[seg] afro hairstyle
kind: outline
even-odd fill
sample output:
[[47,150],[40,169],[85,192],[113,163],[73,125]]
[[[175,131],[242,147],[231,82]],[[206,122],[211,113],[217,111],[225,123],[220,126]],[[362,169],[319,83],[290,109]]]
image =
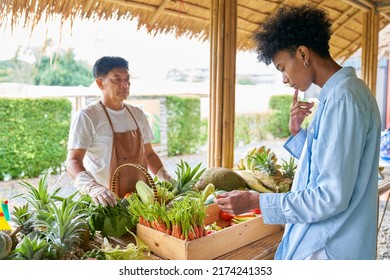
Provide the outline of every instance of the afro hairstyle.
[[289,6],[285,5],[278,10],[275,15],[270,17],[260,26],[260,30],[255,33],[253,37],[256,43],[257,58],[259,62],[263,62],[268,66],[276,54],[280,51],[285,50],[289,51],[291,55],[294,55],[296,50],[299,46],[305,46],[324,58],[330,57],[329,48],[329,41],[332,33],[331,26],[332,24],[325,10],[313,7],[309,5],[295,6]]

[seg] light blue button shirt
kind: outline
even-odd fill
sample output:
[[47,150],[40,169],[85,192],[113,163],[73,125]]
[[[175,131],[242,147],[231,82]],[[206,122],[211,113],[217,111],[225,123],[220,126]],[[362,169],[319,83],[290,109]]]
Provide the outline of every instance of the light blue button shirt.
[[336,72],[324,85],[319,95],[319,104],[307,131],[302,129],[298,134],[288,139],[284,146],[293,156],[300,159],[291,192],[279,194],[260,194],[260,204],[265,224],[286,224],[284,235],[275,255],[275,259],[306,259],[319,250],[324,251],[329,259],[376,259],[377,196],[378,192],[378,172],[380,137],[380,115],[376,101],[363,81],[357,78],[355,71],[352,67],[345,67]]

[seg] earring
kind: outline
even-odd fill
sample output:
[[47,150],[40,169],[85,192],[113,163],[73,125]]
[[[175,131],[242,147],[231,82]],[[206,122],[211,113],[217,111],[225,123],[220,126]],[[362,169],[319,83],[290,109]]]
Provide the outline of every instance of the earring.
[[308,67],[309,65],[309,63],[308,62],[304,62],[304,67]]

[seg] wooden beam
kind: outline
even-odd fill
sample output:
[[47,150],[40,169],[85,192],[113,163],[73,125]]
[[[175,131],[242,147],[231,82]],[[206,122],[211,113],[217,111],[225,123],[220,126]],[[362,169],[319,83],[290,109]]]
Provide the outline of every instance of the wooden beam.
[[364,5],[370,8],[375,9],[375,7],[374,3],[371,2],[373,1],[365,0],[357,0],[355,1],[359,2]]
[[[334,34],[335,33],[339,31],[339,30],[350,22],[356,19],[354,18],[359,15],[362,12],[359,10],[355,10],[353,14],[351,15],[347,13],[350,11],[346,10],[345,13],[333,22],[333,24],[339,24],[337,28],[333,29]],[[344,15],[346,15],[348,18],[344,21],[341,23],[339,23]]]
[[[158,10],[158,6],[152,6],[152,5],[135,2],[130,1],[118,0],[103,0],[101,1],[110,3],[114,4],[117,4],[129,7],[151,11],[156,11]],[[196,21],[204,22],[205,21],[209,21],[209,18],[198,16],[193,16],[188,14],[180,13],[180,16],[184,18],[190,19]],[[178,11],[172,10],[163,10],[161,14],[165,14],[173,16],[178,15]],[[191,7],[203,8],[201,6],[195,5],[188,3],[185,4]],[[206,8],[204,8],[204,13],[206,16],[209,12],[210,11]]]
[[347,49],[343,49],[338,53],[335,54],[335,57],[341,58],[339,57],[350,56],[348,55],[352,54],[358,50],[361,46],[361,39],[359,36],[357,39],[350,43],[349,47]]
[[390,15],[387,14],[383,12],[380,12],[380,15],[385,18],[389,21],[390,21]]
[[359,2],[359,3],[352,0],[341,0],[346,3],[363,11],[368,12],[370,11],[370,8]]
[[[122,5],[139,9],[143,9],[149,11],[157,11],[160,6],[153,6],[141,3],[121,0],[103,0],[101,1],[105,2]],[[179,14],[183,18],[190,19],[196,21],[204,23],[205,22],[210,23],[210,18],[206,17],[207,16],[202,17],[194,16],[186,14]],[[162,9],[160,15],[163,14],[174,16],[174,15],[178,15],[177,11]],[[249,36],[253,34],[253,31],[242,28],[237,27],[237,31],[249,35]],[[191,8],[195,7],[199,8],[203,8],[200,6],[185,2],[185,5],[189,6]],[[239,18],[239,20],[255,25],[256,23],[246,20],[242,18]],[[205,15],[209,14],[209,10],[205,8],[204,9],[204,15]]]
[[157,9],[153,16],[151,18],[149,22],[150,25],[154,25],[154,24],[157,20],[161,14],[162,14],[166,7],[171,1],[172,0],[163,0],[159,7]]

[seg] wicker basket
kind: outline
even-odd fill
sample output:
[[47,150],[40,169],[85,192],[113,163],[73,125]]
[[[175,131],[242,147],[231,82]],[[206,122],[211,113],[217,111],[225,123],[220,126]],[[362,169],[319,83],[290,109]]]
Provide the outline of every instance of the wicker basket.
[[157,198],[157,189],[155,183],[153,179],[146,169],[142,166],[137,164],[131,163],[126,163],[117,167],[112,176],[111,181],[110,190],[115,193],[116,193],[116,185],[117,177],[119,174],[122,167],[128,166],[133,167],[141,172],[146,178],[148,182],[148,185],[152,188],[154,195],[155,198]]

